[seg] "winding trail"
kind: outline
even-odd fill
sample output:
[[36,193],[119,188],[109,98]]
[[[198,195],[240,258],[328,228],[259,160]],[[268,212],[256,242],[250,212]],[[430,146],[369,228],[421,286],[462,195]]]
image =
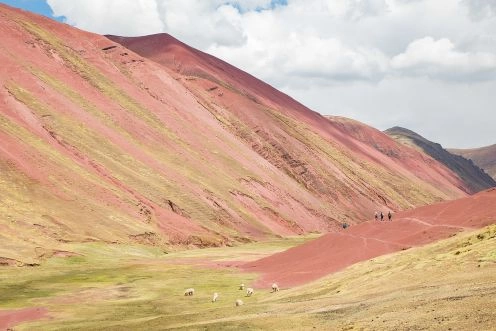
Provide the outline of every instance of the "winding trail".
[[338,234],[349,237],[355,238],[359,238],[363,240],[364,247],[367,248],[368,248],[368,242],[371,241],[376,241],[384,244],[391,245],[396,245],[400,246],[402,245],[396,242],[383,240],[378,238],[369,238],[362,236],[354,235],[350,233],[339,232]]
[[405,217],[404,216],[403,220],[408,220],[422,224],[427,226],[431,226],[444,227],[457,229],[462,230],[472,230],[475,228],[473,227],[463,226],[459,225],[441,224],[433,224],[426,221],[423,221],[417,218]]
[[286,287],[304,284],[345,268],[355,263],[416,246],[420,246],[443,239],[447,238],[458,232],[472,230],[496,223],[496,187],[469,197],[461,199],[418,208],[411,210],[397,213],[392,221],[368,221],[337,232],[331,232],[315,240],[279,253],[241,265],[242,269],[249,272],[260,272],[261,276],[254,286],[265,287],[277,281],[280,286]]

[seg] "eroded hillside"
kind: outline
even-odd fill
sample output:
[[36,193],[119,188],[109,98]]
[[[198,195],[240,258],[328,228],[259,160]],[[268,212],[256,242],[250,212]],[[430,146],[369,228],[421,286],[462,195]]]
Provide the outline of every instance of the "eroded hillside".
[[[496,186],[494,179],[483,170],[471,160],[464,157],[462,153],[454,153],[445,149],[439,144],[431,141],[410,130],[399,127],[393,127],[384,132],[399,142],[417,149],[444,164],[461,178],[470,193],[475,193]],[[487,157],[491,154],[487,152]],[[496,160],[496,156],[492,159]]]
[[462,156],[473,161],[477,166],[485,170],[492,178],[496,180],[496,144],[488,146],[479,148],[467,149],[448,149],[451,153]]
[[150,44],[155,53],[145,55],[138,46],[127,45],[131,50],[105,37],[85,32],[45,18],[0,5],[0,165],[0,232],[2,264],[37,264],[46,257],[66,253],[59,251],[65,243],[78,242],[138,243],[165,247],[178,244],[199,246],[226,245],[273,236],[332,230],[344,221],[354,223],[367,219],[372,211],[381,206],[397,210],[466,195],[466,188],[459,178],[439,163],[395,142],[383,135],[380,142],[394,150],[394,154],[373,148],[326,119],[253,77],[219,60],[190,48],[163,34],[136,40]]

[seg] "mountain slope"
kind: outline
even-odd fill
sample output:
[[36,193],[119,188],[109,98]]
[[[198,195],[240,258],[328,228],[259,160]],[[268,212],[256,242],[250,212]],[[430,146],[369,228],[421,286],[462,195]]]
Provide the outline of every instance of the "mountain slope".
[[262,287],[269,286],[276,278],[283,287],[297,285],[309,282],[347,267],[361,261],[369,260],[375,257],[444,239],[466,229],[475,229],[496,223],[496,188],[475,195],[457,200],[421,207],[394,215],[392,221],[368,221],[338,232],[329,233],[317,239],[274,255],[243,265],[243,269],[250,272],[259,272],[264,274],[257,284]]
[[[385,133],[400,142],[417,148],[445,165],[458,175],[464,182],[466,187],[470,188],[470,193],[475,193],[488,188],[496,186],[496,181],[472,162],[464,157],[446,150],[439,144],[430,141],[410,130],[399,127],[394,127],[385,131]],[[496,166],[496,156],[493,161]]]
[[[327,183],[327,176],[338,177],[346,176],[353,181],[362,176],[360,185],[368,185],[362,181],[372,173],[377,181],[372,185],[386,187],[392,185],[381,181],[393,180],[391,173],[403,184],[406,176],[410,180],[420,180],[441,188],[444,192],[452,190],[456,186],[455,192],[463,188],[457,177],[436,162],[396,143],[381,133],[381,138],[387,146],[396,149],[394,157],[370,147],[367,143],[360,141],[339,126],[305,107],[286,95],[246,73],[218,59],[190,47],[166,34],[160,34],[144,37],[126,37],[108,36],[113,40],[149,59],[163,65],[179,81],[192,92],[215,117],[256,152],[286,172],[295,179],[310,188],[326,194],[331,194],[324,187],[346,186],[350,183],[333,184],[334,178]],[[402,204],[398,202],[405,193],[396,191],[388,194],[396,196],[395,201],[385,201],[398,208],[405,208],[409,203]],[[385,203],[381,197],[376,197],[382,193],[353,186],[354,190],[360,190],[370,198]],[[325,164],[321,173],[316,173],[313,167],[322,168],[321,162],[330,158],[334,165]],[[420,169],[412,176],[411,161]],[[296,151],[284,150],[287,145],[292,146]],[[379,131],[360,124],[372,131]],[[240,123],[248,127],[239,128]],[[305,176],[299,175],[301,169]],[[362,163],[357,168],[355,163]]]
[[[146,58],[102,36],[82,31],[49,19],[0,5],[0,87],[0,232],[2,264],[40,263],[44,258],[59,254],[67,242],[137,243],[167,247],[178,244],[200,246],[225,245],[273,236],[335,229],[343,221],[354,223],[367,219],[373,210],[385,205],[396,210],[464,196],[466,189],[460,179],[441,164],[382,135],[379,139],[396,151],[393,156],[370,147],[335,124],[253,77],[219,60],[190,48],[164,35],[127,39],[143,42],[156,52]],[[177,52],[168,54],[169,47]]]
[[496,180],[496,144],[493,145],[479,148],[469,149],[447,149],[450,153],[458,155],[471,160],[479,167],[485,170],[486,173]]

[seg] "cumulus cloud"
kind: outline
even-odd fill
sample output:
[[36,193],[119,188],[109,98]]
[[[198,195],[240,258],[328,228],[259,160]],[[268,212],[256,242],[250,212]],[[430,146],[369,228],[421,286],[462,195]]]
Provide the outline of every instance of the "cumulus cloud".
[[250,9],[254,7],[271,5],[271,1],[250,1],[243,3],[243,7],[236,6],[236,1],[227,1],[215,0],[211,1],[191,0],[111,0],[104,1],[96,0],[46,0],[56,16],[65,16],[68,23],[82,29],[103,34],[109,34],[131,36],[147,35],[162,32],[167,32],[199,48],[205,48],[213,44],[222,45],[237,45],[244,42],[244,34],[241,24],[240,8]]
[[[308,85],[311,80],[318,81],[323,84],[327,85],[342,81],[353,81],[357,80],[374,81],[380,80],[388,69],[388,59],[380,50],[351,46],[336,38],[322,38],[302,33],[293,33],[285,39],[274,41],[268,51],[248,44],[235,50],[224,47],[211,47],[208,51],[225,59],[229,62],[240,62],[240,58],[245,58],[241,61],[246,63],[246,69],[268,79],[276,82],[299,86]],[[258,66],[253,66],[253,62],[258,62]]]
[[154,31],[164,31],[164,26],[159,17],[157,2],[153,0],[141,0],[137,1],[129,0],[88,1],[80,0],[69,1],[59,0],[47,0],[55,16],[65,16],[68,23],[84,30],[105,34],[128,35],[139,35],[148,34]]
[[241,23],[241,15],[238,9],[227,3],[225,4],[219,1],[181,0],[165,0],[161,1],[157,0],[157,7],[159,10],[159,16],[165,28],[165,31],[180,39],[188,42],[199,48],[203,49],[211,45],[220,45],[235,46],[245,42],[244,32]]
[[[317,111],[327,114],[337,113],[363,120],[377,127],[383,128],[390,124],[410,125],[418,127],[417,118],[427,118],[444,107],[452,109],[451,99],[469,109],[471,104],[477,105],[479,113],[486,118],[480,125],[489,127],[489,123],[496,121],[488,91],[496,88],[496,1],[490,0],[242,0],[47,0],[55,15],[67,17],[67,22],[79,28],[99,33],[132,36],[166,32],[195,47],[219,57],[285,91]],[[454,138],[444,129],[439,131],[438,141]],[[479,129],[468,138],[475,142],[475,136],[488,130]],[[383,112],[400,113],[396,116],[383,117]],[[459,108],[459,119],[463,118],[463,111]],[[398,95],[409,102],[400,102]],[[461,93],[464,87],[471,93]],[[460,119],[453,124],[467,122]],[[364,99],[368,102],[357,102]]]
[[[461,79],[488,79],[494,70],[496,40],[490,32],[496,25],[477,26],[478,30],[467,29],[469,20],[466,8],[470,8],[471,12],[492,12],[496,7],[494,0],[464,0],[462,4],[449,0],[430,1],[420,0],[192,0],[71,0],[47,0],[55,14],[67,17],[67,22],[80,28],[105,34],[138,35],[167,32],[195,47],[202,49],[273,82],[288,82],[299,84],[308,79],[324,84],[359,80],[377,82],[391,74],[412,75],[425,75],[438,79],[457,81]],[[462,44],[466,49],[458,49],[454,43]],[[422,17],[421,25],[417,17]]]
[[340,39],[334,38],[327,38],[327,39],[310,36],[303,38],[297,35],[292,35],[288,41],[285,42],[287,54],[291,54],[283,64],[283,70],[286,74],[304,77],[315,77],[328,78],[341,80],[353,80],[357,79],[372,80],[376,79],[381,76],[387,69],[387,59],[380,51],[372,49],[357,47],[352,47],[343,43]]
[[393,57],[391,61],[392,67],[397,70],[403,71],[404,74],[411,74],[450,79],[481,79],[494,78],[493,74],[496,69],[496,54],[477,52],[462,52],[456,49],[454,44],[450,40],[446,38],[435,40],[431,37],[427,37],[413,41],[409,44],[405,52]]
[[338,14],[335,16],[341,16],[341,17],[355,21],[369,16],[376,16],[384,14],[389,10],[389,7],[385,0],[370,0],[366,1],[360,0],[338,0],[334,1],[328,1],[327,6],[331,14]]

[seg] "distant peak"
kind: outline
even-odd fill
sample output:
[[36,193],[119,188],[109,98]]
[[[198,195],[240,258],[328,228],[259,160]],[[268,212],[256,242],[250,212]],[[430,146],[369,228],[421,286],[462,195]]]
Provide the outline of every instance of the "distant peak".
[[399,126],[395,126],[393,127],[388,129],[384,131],[387,134],[399,134],[407,136],[422,138],[424,138],[422,136],[415,132],[411,130]]

